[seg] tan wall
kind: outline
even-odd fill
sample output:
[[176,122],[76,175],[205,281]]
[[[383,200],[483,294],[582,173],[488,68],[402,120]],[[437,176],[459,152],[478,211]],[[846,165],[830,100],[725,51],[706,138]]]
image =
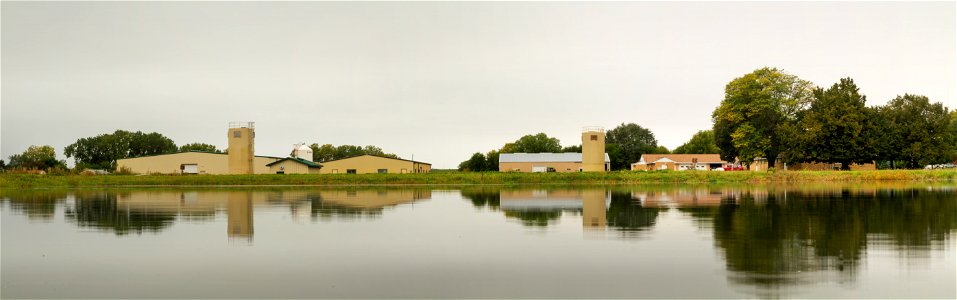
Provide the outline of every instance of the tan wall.
[[521,162],[500,162],[499,167],[499,171],[504,172],[514,171],[523,172],[532,172],[532,166],[542,166],[554,168],[556,172],[579,172],[582,167],[582,164],[578,162],[545,162],[541,163]]
[[269,167],[269,174],[277,174],[280,170],[280,166],[285,174],[320,174],[320,168],[311,168],[308,166],[301,163],[295,162],[291,160],[286,160],[279,163],[274,164]]
[[[178,153],[117,160],[117,170],[123,168],[127,168],[132,172],[138,174],[148,174],[152,173],[171,174],[181,174],[180,164],[197,164],[198,168],[199,174],[229,174],[228,161],[227,155],[222,154],[195,152]],[[254,170],[256,174],[262,174],[271,173],[266,164],[276,161],[276,158],[262,157],[254,157]]]
[[210,153],[192,152],[178,153],[134,158],[122,159],[117,160],[117,170],[125,168],[129,169],[132,173],[143,174],[157,173],[168,174],[177,174],[181,173],[180,168],[182,164],[197,164],[199,174],[228,174],[228,161],[226,155]]
[[254,147],[254,132],[252,128],[230,128],[227,133],[228,144],[229,170],[229,174],[255,174]]
[[357,174],[361,174],[378,173],[378,169],[387,169],[388,174],[415,173],[426,173],[431,171],[431,166],[427,164],[395,159],[365,155],[356,157],[339,160],[319,163],[324,166],[320,170],[320,174],[346,174],[348,169],[355,169]]

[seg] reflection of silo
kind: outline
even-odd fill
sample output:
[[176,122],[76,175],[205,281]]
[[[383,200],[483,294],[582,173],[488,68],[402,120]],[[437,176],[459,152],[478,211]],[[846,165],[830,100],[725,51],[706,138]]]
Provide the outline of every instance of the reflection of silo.
[[253,205],[251,192],[229,192],[228,196],[227,213],[227,231],[229,239],[238,238],[243,238],[251,241],[253,234]]
[[583,223],[583,227],[588,228],[604,228],[607,222],[606,215],[606,191],[603,189],[588,189],[582,191],[582,203],[583,211],[582,215]]
[[582,171],[587,172],[602,172],[606,171],[605,158],[605,130],[601,127],[584,127],[582,133]]
[[254,156],[254,122],[230,122],[228,132],[228,162],[229,174],[254,174],[253,164]]

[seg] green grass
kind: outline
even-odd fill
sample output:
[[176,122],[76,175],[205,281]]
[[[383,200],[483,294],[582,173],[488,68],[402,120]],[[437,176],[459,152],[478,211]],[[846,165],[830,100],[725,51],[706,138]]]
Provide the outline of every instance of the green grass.
[[676,172],[670,171],[586,173],[480,173],[442,172],[418,174],[368,174],[350,175],[346,174],[306,175],[193,175],[189,176],[175,175],[105,175],[101,176],[0,174],[0,188],[47,187],[113,187],[136,186],[222,186],[305,185],[330,186],[424,185],[507,185],[552,184],[584,185],[664,183],[775,183],[798,182],[865,182],[888,181],[957,181],[957,170],[882,170],[878,171],[794,171],[760,172],[702,172],[690,171]]

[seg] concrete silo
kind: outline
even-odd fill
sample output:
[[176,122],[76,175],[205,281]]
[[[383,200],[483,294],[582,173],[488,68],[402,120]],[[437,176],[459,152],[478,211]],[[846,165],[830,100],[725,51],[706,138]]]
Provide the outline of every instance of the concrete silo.
[[254,139],[255,135],[254,128],[254,122],[230,122],[227,135],[228,141],[228,164],[229,174],[254,174]]
[[605,131],[603,127],[589,126],[582,129],[582,172],[603,172],[607,171],[607,167],[605,163]]

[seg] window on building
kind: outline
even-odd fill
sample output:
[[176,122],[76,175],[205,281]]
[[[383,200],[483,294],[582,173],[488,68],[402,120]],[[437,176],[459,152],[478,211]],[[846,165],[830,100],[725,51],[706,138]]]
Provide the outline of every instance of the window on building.
[[384,174],[388,173],[388,169],[378,169],[378,173],[383,174]]
[[593,135],[595,134],[591,135],[590,136],[590,140],[593,141],[597,141],[597,135]]
[[356,169],[347,169],[347,174],[356,174]]
[[241,136],[241,131],[233,131],[233,137],[236,138],[240,138]]

